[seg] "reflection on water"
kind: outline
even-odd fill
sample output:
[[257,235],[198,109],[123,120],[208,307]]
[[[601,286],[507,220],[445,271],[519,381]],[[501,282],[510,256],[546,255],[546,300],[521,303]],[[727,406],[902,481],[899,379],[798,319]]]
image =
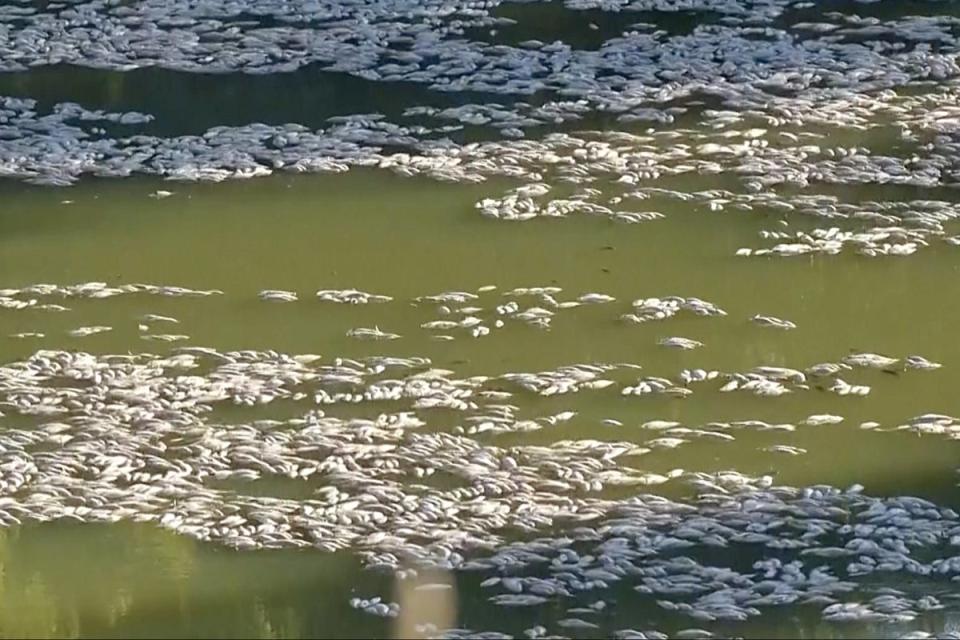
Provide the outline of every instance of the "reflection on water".
[[435,630],[456,627],[458,615],[458,596],[455,578],[451,573],[443,574],[437,571],[432,571],[416,578],[397,579],[394,586],[396,601],[400,606],[400,614],[394,623],[392,633],[398,640],[428,636],[431,628]]
[[142,525],[98,525],[59,523],[55,525],[33,525],[0,531],[0,625],[3,637],[254,637],[258,638],[361,637],[382,631],[376,620],[353,611],[343,599],[324,595],[348,575],[358,589],[379,587],[377,578],[357,571],[355,562],[344,556],[282,552],[238,553],[201,545],[187,538]]

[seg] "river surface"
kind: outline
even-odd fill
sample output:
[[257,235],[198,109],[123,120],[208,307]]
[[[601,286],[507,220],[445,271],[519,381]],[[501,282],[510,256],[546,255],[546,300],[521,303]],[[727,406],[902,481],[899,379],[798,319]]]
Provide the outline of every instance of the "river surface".
[[[763,486],[831,486],[880,501],[914,495],[942,510],[936,520],[956,518],[959,426],[925,429],[921,415],[958,413],[960,380],[960,247],[943,240],[960,228],[949,215],[907,255],[875,255],[885,240],[850,240],[841,250],[745,256],[743,252],[830,228],[854,232],[886,225],[928,232],[908,219],[823,218],[769,203],[825,194],[849,211],[897,213],[897,207],[960,211],[960,193],[944,167],[936,185],[833,179],[762,187],[776,198],[736,208],[744,173],[732,169],[643,177],[627,187],[603,166],[586,199],[615,208],[627,188],[654,187],[629,208],[663,215],[634,224],[605,213],[511,219],[481,213],[482,204],[525,184],[548,183],[563,198],[583,187],[545,169],[537,176],[488,175],[482,182],[401,175],[372,165],[316,174],[280,172],[245,180],[171,181],[151,160],[127,177],[76,174],[70,187],[25,183],[59,162],[48,148],[29,172],[0,181],[0,301],[21,301],[0,309],[0,429],[7,433],[70,434],[33,441],[17,454],[3,441],[1,508],[18,517],[0,529],[0,637],[418,637],[494,631],[513,636],[630,637],[624,629],[723,637],[895,637],[960,631],[955,571],[925,572],[902,566],[859,575],[847,565],[870,552],[821,557],[739,541],[664,550],[648,558],[690,556],[703,566],[730,567],[758,582],[766,570],[753,562],[802,560],[804,572],[822,566],[856,585],[831,596],[840,602],[865,602],[894,590],[912,606],[913,616],[830,621],[824,600],[761,604],[743,620],[694,618],[663,604],[698,597],[637,592],[638,574],[520,607],[496,603],[504,583],[480,585],[491,576],[548,576],[550,563],[500,571],[456,566],[506,546],[601,524],[557,519],[542,527],[488,526],[452,510],[451,529],[474,527],[493,544],[448,546],[462,556],[451,564],[401,559],[386,569],[372,531],[333,516],[329,540],[349,540],[333,551],[295,527],[282,534],[208,532],[227,511],[192,530],[178,520],[181,501],[208,490],[225,504],[276,504],[278,509],[320,504],[322,489],[334,486],[356,498],[369,486],[330,470],[300,477],[304,459],[351,455],[345,445],[306,453],[302,443],[262,460],[301,455],[292,473],[268,473],[244,451],[226,459],[250,474],[214,479],[192,448],[176,495],[163,493],[170,476],[130,476],[150,468],[149,455],[178,460],[177,410],[189,414],[189,436],[201,450],[212,434],[254,424],[261,443],[300,438],[307,415],[356,430],[385,414],[415,415],[421,424],[369,437],[404,449],[406,438],[448,433],[524,462],[550,447],[610,441],[640,447],[602,465],[635,478],[524,494],[529,505],[567,497],[613,513],[637,494],[704,507],[685,480],[731,470]],[[376,81],[311,66],[257,74],[152,68],[118,70],[68,59],[0,73],[0,96],[35,100],[40,115],[67,101],[88,109],[156,115],[142,124],[107,123],[84,141],[139,135],[165,140],[254,123],[322,128],[330,117],[375,113],[406,124],[404,109],[493,103],[536,109],[556,96],[490,95],[473,86],[458,92],[407,80]],[[496,47],[565,39],[577,52],[595,51],[636,23],[652,23],[667,39],[690,37],[724,22],[709,6],[674,14],[571,8],[555,3],[505,3],[493,12],[518,24],[468,26],[464,37]],[[687,96],[656,105],[687,105],[670,121],[626,121],[603,109],[525,128],[528,140],[550,140],[551,132],[598,140],[615,131],[651,138],[623,144],[696,148],[714,140],[710,97]],[[899,116],[881,109],[868,128],[810,121],[770,124],[753,137],[787,145],[780,133],[810,134],[821,147],[862,148],[866,155],[901,158],[923,153],[935,127],[901,138]],[[954,3],[881,1],[792,8],[759,24],[778,30],[837,11],[883,22],[916,15],[956,19]],[[471,406],[416,404],[417,394],[378,400],[368,394],[376,376],[399,379],[429,368],[435,378],[472,388]],[[410,475],[385,476],[379,462],[367,470],[416,497],[485,483],[441,448],[428,488]],[[165,358],[204,347],[192,372],[167,363],[158,374],[171,388],[109,377],[111,357]],[[421,359],[351,383],[358,397],[319,400],[342,390],[325,366],[374,358]],[[101,374],[53,374],[27,382],[18,363],[90,353]],[[553,382],[512,377],[611,362],[596,388],[548,389]],[[280,354],[296,355],[318,378],[277,382],[292,360],[266,372],[217,368],[246,349],[265,368]],[[506,141],[497,125],[476,122],[454,130],[402,134],[452,145]],[[704,300],[722,313],[700,315],[689,306],[668,317],[638,323],[629,317],[671,296]],[[134,486],[156,488],[167,502],[111,513],[113,498],[93,499],[107,484],[133,503]],[[957,523],[914,554],[924,564],[955,556]],[[123,459],[114,466],[57,467],[53,459],[94,460],[81,440]],[[317,290],[357,290],[390,299],[346,305],[318,299]],[[905,99],[957,90],[952,80],[893,87]],[[720,387],[752,371],[761,371],[770,393]],[[350,599],[378,597],[400,607],[380,617]],[[437,542],[384,526],[411,550]],[[672,381],[666,392],[630,393],[649,377]],[[831,533],[804,539],[808,549],[845,545]],[[819,377],[807,368],[846,359],[854,365]],[[140,283],[189,289],[165,294],[123,287]],[[409,149],[399,137],[380,144],[380,157]],[[856,364],[855,353],[891,357],[888,363]],[[56,15],[54,3],[6,4]],[[24,26],[15,17],[0,38],[7,45]],[[661,344],[671,336],[695,340],[687,350]],[[764,327],[757,314],[787,321],[793,328]],[[249,402],[242,395],[251,376],[263,382]],[[425,300],[442,292],[468,292],[461,300]],[[943,56],[957,58],[944,23]],[[836,527],[853,522],[861,504],[835,520]],[[296,293],[297,300],[267,299],[271,290]],[[716,373],[704,382],[684,378],[699,369]],[[133,411],[166,402],[149,420]],[[218,373],[228,390],[203,386]],[[69,406],[62,390],[71,388],[81,403]],[[922,356],[930,368],[908,365],[908,356]],[[810,416],[834,416],[823,424],[802,424]],[[755,367],[790,368],[783,378]],[[535,166],[540,151],[516,165]]]

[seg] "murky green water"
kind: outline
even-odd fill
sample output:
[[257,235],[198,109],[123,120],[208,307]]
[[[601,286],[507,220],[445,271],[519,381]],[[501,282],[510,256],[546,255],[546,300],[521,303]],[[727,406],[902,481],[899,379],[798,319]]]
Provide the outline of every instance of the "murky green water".
[[[510,224],[483,219],[471,207],[476,198],[503,185],[446,185],[363,171],[332,177],[278,178],[214,185],[174,185],[175,195],[158,201],[147,195],[166,185],[151,180],[88,181],[66,192],[4,185],[0,268],[9,287],[42,282],[147,282],[222,289],[225,295],[202,299],[139,297],[65,301],[70,312],[6,311],[0,314],[0,333],[42,332],[46,338],[2,338],[3,359],[19,359],[42,347],[120,353],[176,348],[140,340],[137,317],[148,312],[177,317],[190,345],[355,357],[372,354],[426,356],[461,375],[543,370],[570,363],[624,360],[642,364],[644,375],[674,376],[683,368],[704,367],[736,372],[760,365],[804,367],[861,350],[897,355],[921,352],[945,365],[935,372],[854,371],[847,380],[873,386],[868,397],[840,397],[821,389],[775,398],[701,392],[687,398],[621,397],[615,388],[574,397],[517,396],[512,400],[530,417],[571,409],[579,414],[565,425],[528,435],[490,436],[497,445],[584,437],[642,442],[655,436],[634,426],[651,419],[670,419],[693,425],[713,420],[797,421],[814,412],[844,415],[843,425],[809,427],[793,433],[738,432],[736,442],[699,441],[644,457],[643,468],[652,471],[737,469],[746,473],[771,473],[785,485],[863,483],[873,495],[918,495],[956,506],[956,444],[936,436],[861,431],[856,425],[868,419],[892,426],[916,414],[954,411],[960,347],[953,336],[960,303],[948,294],[959,272],[954,248],[943,246],[906,259],[881,261],[849,256],[744,261],[731,253],[781,218],[776,212],[714,213],[672,207],[664,220],[630,227],[590,218]],[[229,551],[156,530],[151,526],[54,523],[13,528],[4,532],[0,628],[5,636],[362,636],[388,630],[347,606],[350,593],[393,588],[346,557],[307,551]],[[434,315],[409,299],[450,289],[472,290],[490,283],[504,290],[519,286],[554,285],[575,296],[592,290],[615,296],[618,302],[565,310],[548,330],[512,325],[484,337],[435,343],[419,325]],[[726,318],[681,318],[634,327],[617,321],[631,299],[674,293],[702,297],[727,309]],[[468,576],[453,601],[458,621],[473,625],[496,616]],[[352,287],[392,295],[395,301],[376,305],[329,305],[313,299],[316,289]],[[753,628],[753,633],[828,633],[814,624],[816,613],[799,610],[773,628]],[[403,337],[390,342],[362,342],[344,336],[351,327],[376,325]],[[756,312],[792,319],[799,329],[786,332],[754,326],[747,319]],[[703,349],[680,353],[657,346],[658,339],[677,334],[703,341]],[[301,300],[291,304],[258,301],[257,292],[268,287],[300,291]],[[803,447],[810,453],[796,457],[758,451],[774,443]],[[88,325],[112,326],[111,332],[80,338],[68,337],[67,330]],[[633,626],[658,621],[658,612],[616,612]],[[254,410],[229,409],[224,415],[241,421]],[[624,427],[602,425],[604,417],[621,420]]]

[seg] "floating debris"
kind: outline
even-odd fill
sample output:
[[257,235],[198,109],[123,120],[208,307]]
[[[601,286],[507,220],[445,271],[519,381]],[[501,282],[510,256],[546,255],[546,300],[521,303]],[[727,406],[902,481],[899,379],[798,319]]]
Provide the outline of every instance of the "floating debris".
[[316,295],[320,300],[324,301],[348,304],[363,304],[388,302],[393,299],[388,296],[374,294],[352,289],[348,289],[340,290],[333,289],[329,290],[319,290]]
[[671,337],[662,339],[658,341],[658,345],[685,350],[692,350],[703,346],[703,343],[695,340],[681,337]]
[[843,359],[843,363],[853,366],[858,367],[875,368],[880,369],[894,365],[898,363],[898,359],[871,353],[860,353],[847,356]]
[[757,314],[751,317],[752,322],[760,326],[788,330],[796,328],[796,324],[790,321],[781,319],[771,316]]
[[372,328],[355,328],[350,330],[345,334],[350,337],[367,340],[392,340],[400,338],[401,336],[397,334],[382,331],[377,327]]
[[187,340],[191,337],[183,334],[142,334],[140,339],[167,342],[175,342]]
[[761,449],[764,451],[774,453],[783,453],[791,455],[799,455],[807,453],[807,450],[802,448],[785,445],[774,445]]
[[180,323],[177,319],[172,317],[155,314],[146,314],[140,317],[145,322],[157,322]]
[[264,290],[259,292],[258,296],[261,300],[281,302],[294,302],[298,300],[297,292],[281,290]]
[[84,337],[101,333],[111,331],[113,327],[105,326],[90,326],[86,327],[82,327],[68,331],[68,335],[75,337]]
[[392,602],[388,603],[382,601],[381,597],[376,597],[369,599],[365,599],[356,597],[350,599],[350,606],[355,609],[359,609],[369,614],[381,617],[397,617],[400,612],[400,605]]

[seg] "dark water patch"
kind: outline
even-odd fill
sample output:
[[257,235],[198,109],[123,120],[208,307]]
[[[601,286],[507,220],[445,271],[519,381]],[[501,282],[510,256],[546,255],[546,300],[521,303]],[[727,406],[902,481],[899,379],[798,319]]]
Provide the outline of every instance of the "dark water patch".
[[814,6],[800,9],[791,7],[785,10],[773,25],[779,28],[786,28],[797,22],[812,22],[827,21],[836,23],[835,19],[827,18],[826,14],[835,12],[867,18],[871,17],[883,20],[891,20],[911,16],[960,16],[960,4],[947,0],[883,0],[867,3],[854,0],[818,0]]
[[533,40],[549,43],[559,40],[578,50],[598,50],[610,39],[619,37],[626,31],[651,28],[664,31],[671,36],[686,35],[692,32],[699,26],[717,22],[721,16],[717,12],[694,11],[606,11],[599,9],[570,9],[559,0],[548,2],[526,3],[503,3],[492,12],[492,17],[512,21],[508,23],[466,29],[464,34],[472,39],[495,44],[514,46]]
[[51,0],[0,0],[0,7],[14,7],[19,10],[32,9],[36,12],[43,12],[47,13],[58,12],[63,9],[69,8],[70,3]]
[[443,107],[490,101],[491,96],[468,92],[433,92],[417,82],[373,82],[344,73],[323,71],[318,65],[308,65],[294,72],[267,75],[190,73],[154,68],[144,68],[122,73],[61,64],[35,68],[29,71],[0,74],[0,95],[36,99],[38,111],[46,112],[58,103],[75,102],[86,108],[118,112],[136,111],[156,116],[152,122],[130,126],[108,123],[104,127],[110,135],[140,134],[166,136],[200,134],[215,126],[238,126],[258,122],[269,124],[297,123],[312,128],[326,128],[330,117],[364,113],[381,114],[396,123],[406,108],[425,105]]
[[331,13],[327,18],[307,18],[295,15],[274,15],[267,11],[258,13],[248,9],[228,17],[217,17],[217,20],[227,26],[242,27],[251,27],[267,29],[280,28],[286,28],[293,26],[304,29],[328,27],[332,21],[339,20],[343,17],[340,13]]
[[[836,34],[844,44],[856,44],[871,48],[875,47],[900,54],[912,52],[919,47],[925,47],[930,53],[939,54],[949,50],[957,50],[952,35],[958,32],[955,27],[945,33],[929,34],[906,34],[892,30],[883,34],[866,34],[854,32],[850,33],[843,33],[844,29],[840,29]],[[855,24],[851,26],[854,30],[858,28]]]

